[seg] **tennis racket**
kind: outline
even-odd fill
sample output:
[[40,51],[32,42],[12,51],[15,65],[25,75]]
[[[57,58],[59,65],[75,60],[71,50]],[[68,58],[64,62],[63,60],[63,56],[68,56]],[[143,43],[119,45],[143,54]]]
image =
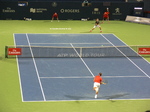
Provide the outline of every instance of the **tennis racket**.
[[102,80],[102,84],[106,85],[107,83],[108,85],[108,80]]

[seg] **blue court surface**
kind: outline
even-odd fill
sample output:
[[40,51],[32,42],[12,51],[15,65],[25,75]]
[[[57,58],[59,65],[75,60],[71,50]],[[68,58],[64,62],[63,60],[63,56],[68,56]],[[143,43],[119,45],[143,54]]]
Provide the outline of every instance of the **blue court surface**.
[[[117,100],[132,99],[150,99],[150,63],[141,57],[128,57],[120,51],[125,57],[116,58],[112,57],[100,58],[21,58],[17,58],[20,83],[21,93],[23,103],[24,102],[50,101],[67,101],[90,100],[102,100],[113,99]],[[16,45],[39,46],[73,46],[77,47],[98,46],[121,46],[126,44],[113,34],[14,34],[14,40]],[[95,92],[93,90],[93,77],[100,72],[104,73],[103,74],[103,78],[108,80],[108,85],[101,85],[99,94],[98,99],[94,99]]]

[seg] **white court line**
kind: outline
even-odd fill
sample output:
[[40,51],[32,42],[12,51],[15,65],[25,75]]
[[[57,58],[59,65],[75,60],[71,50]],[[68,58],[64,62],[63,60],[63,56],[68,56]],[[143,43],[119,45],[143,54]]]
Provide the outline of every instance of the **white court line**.
[[[67,79],[72,78],[93,78],[93,76],[77,76],[73,77],[42,77],[39,78],[46,79],[55,79],[53,78],[60,79],[58,78],[62,79],[61,78],[65,79],[66,78],[66,79],[69,78]],[[103,76],[103,78],[137,78],[146,77],[148,76]]]
[[[21,78],[19,65],[18,56],[16,56],[17,64],[18,71],[19,81],[20,85],[21,95],[22,103],[24,100],[23,95],[24,97],[23,92],[22,85]],[[16,46],[15,34],[13,34],[14,39],[14,43]]]
[[91,76],[76,76],[74,77],[39,77],[44,79],[45,78],[45,79],[48,78],[53,78],[51,79],[58,78],[94,78]]
[[[70,43],[29,43],[34,45],[35,44],[44,44],[42,45],[47,44],[69,44],[70,46]],[[84,44],[82,45],[86,44],[84,45],[91,44],[111,44],[109,43],[71,43],[74,44]]]
[[149,78],[150,78],[150,76],[146,73],[137,65],[129,58],[120,50],[111,42],[103,35],[101,34],[109,43],[111,43],[122,55],[123,53],[123,57],[124,56],[135,66],[142,72]]
[[[77,101],[81,101],[79,102],[86,101],[92,102],[95,101],[118,101],[125,100],[128,101],[137,100],[141,101],[139,100],[150,100],[150,98],[142,98],[136,99],[130,98],[132,99],[128,98],[124,99],[119,99],[113,98],[115,99],[111,98],[113,99],[105,98],[101,98],[103,99],[94,99],[80,100],[81,99],[77,100],[48,100],[45,102],[64,102]],[[45,101],[38,100],[36,101],[23,101],[26,102],[43,102]]]
[[[35,68],[37,75],[40,86],[42,94],[44,101],[46,101],[45,95],[43,89],[42,84],[40,79],[38,70],[36,64],[32,50],[32,49],[33,48],[29,47],[31,52],[32,57]],[[31,46],[29,40],[28,35],[29,34],[26,34],[27,40],[29,45],[30,47]]]

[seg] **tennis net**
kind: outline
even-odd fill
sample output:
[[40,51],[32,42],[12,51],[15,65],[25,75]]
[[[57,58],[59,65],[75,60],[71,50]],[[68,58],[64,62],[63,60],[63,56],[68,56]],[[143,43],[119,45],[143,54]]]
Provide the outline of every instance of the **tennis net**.
[[146,45],[130,46],[109,46],[91,47],[72,47],[74,46],[69,47],[65,47],[47,46],[29,46],[20,45],[16,46],[5,46],[5,57],[8,58],[15,58],[16,56],[20,58],[65,58],[63,57],[71,58],[78,57],[87,58],[91,58],[108,57],[129,57],[146,56],[150,56],[150,45]]

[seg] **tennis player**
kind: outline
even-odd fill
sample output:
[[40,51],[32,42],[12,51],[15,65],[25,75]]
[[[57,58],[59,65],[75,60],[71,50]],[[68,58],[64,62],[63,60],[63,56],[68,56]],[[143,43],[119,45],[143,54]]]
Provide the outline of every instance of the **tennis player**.
[[98,24],[100,23],[98,17],[95,22],[95,23],[94,27],[89,31],[92,32],[97,26],[100,30],[101,33],[102,31],[102,29],[100,25]]
[[51,21],[52,23],[55,17],[59,23],[58,13],[57,15],[56,11],[52,16],[52,19]]
[[110,15],[108,8],[106,12],[104,12],[103,17],[103,23],[104,21],[105,20],[109,22],[109,13]]
[[101,84],[105,84],[105,83],[101,81],[103,80],[101,76],[102,76],[102,73],[100,73],[96,76],[95,76],[93,81],[94,81],[93,89],[95,92],[95,98],[97,98],[99,92],[100,86]]

